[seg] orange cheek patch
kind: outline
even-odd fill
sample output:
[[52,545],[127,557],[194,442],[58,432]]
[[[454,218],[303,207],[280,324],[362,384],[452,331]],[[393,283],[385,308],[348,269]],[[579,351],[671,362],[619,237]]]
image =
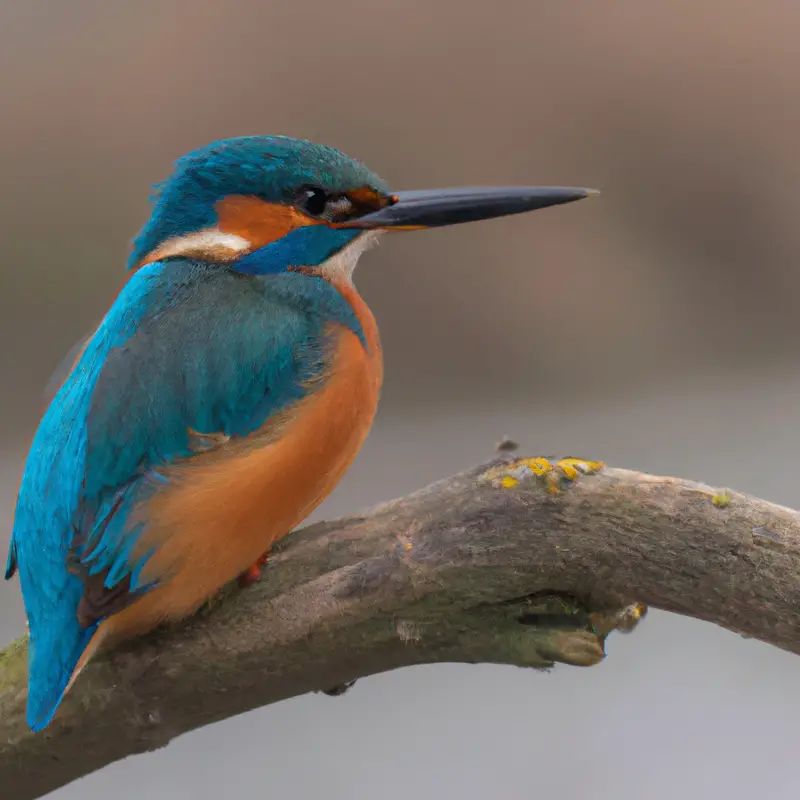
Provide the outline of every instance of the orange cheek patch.
[[363,207],[367,211],[377,211],[397,201],[395,196],[384,196],[369,187],[363,187],[346,192],[347,196],[355,205]]
[[230,195],[218,201],[215,207],[218,217],[218,228],[222,233],[240,236],[250,242],[254,250],[265,246],[283,237],[296,228],[319,223],[304,215],[287,205],[268,203],[254,196]]

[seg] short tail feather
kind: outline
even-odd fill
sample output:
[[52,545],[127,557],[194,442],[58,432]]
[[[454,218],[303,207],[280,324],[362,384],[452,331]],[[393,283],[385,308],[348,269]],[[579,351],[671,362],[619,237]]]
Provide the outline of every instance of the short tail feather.
[[53,618],[48,620],[44,626],[39,626],[38,637],[29,641],[29,693],[27,703],[27,723],[34,732],[39,732],[50,724],[70,684],[75,668],[94,635],[99,623],[86,628],[79,624],[73,603],[65,602],[60,604]]

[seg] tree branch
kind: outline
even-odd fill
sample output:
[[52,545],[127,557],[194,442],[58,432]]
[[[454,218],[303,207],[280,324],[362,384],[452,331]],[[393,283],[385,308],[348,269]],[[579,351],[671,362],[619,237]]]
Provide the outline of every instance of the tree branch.
[[489,463],[354,517],[314,525],[289,537],[277,548],[260,583],[243,591],[231,590],[186,624],[145,637],[93,662],[67,697],[54,723],[42,734],[32,735],[24,724],[26,643],[22,639],[0,652],[0,784],[3,795],[21,800],[38,797],[125,756],[161,747],[180,734],[262,705],[398,667],[429,662],[490,662],[541,668],[560,662],[589,666],[604,658],[604,639],[611,630],[632,628],[644,610],[640,603],[706,620],[794,652],[800,652],[800,516],[791,510],[737,493],[721,493],[697,483],[605,467],[595,473],[591,462],[515,461],[505,452]]

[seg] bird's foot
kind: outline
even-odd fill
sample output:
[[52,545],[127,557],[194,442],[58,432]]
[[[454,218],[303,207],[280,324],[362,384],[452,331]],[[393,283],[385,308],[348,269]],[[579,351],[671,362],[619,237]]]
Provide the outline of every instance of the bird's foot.
[[548,492],[557,494],[565,485],[576,480],[582,475],[594,474],[604,467],[604,462],[569,457],[553,460],[542,457],[520,459],[490,470],[482,477],[498,487],[507,489],[515,487],[528,478],[537,477],[543,480]]
[[265,553],[252,565],[238,577],[238,583],[241,588],[244,588],[251,585],[259,580],[263,569],[267,562],[269,553]]

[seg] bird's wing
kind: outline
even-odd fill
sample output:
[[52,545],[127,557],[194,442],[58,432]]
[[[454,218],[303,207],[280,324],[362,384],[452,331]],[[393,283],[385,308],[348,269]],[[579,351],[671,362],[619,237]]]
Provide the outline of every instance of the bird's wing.
[[[46,384],[43,392],[44,410],[51,404],[59,390],[76,365],[92,336],[92,330],[82,336],[66,353],[51,374]],[[12,537],[8,554],[5,576],[6,581],[15,575],[17,568],[16,548]]]
[[[100,621],[147,587],[138,585],[138,575],[148,554],[134,554],[141,529],[129,519],[132,510],[163,480],[160,468],[218,442],[247,435],[259,429],[272,415],[299,401],[324,376],[329,356],[326,326],[335,321],[355,329],[359,326],[349,305],[324,281],[295,273],[255,278],[197,264],[167,262],[148,265],[133,275],[92,337],[43,416],[26,464],[17,503],[8,572],[17,564],[30,626],[32,695],[28,718],[34,726],[48,723],[73,668]],[[78,621],[77,610],[91,585],[93,619]]]

